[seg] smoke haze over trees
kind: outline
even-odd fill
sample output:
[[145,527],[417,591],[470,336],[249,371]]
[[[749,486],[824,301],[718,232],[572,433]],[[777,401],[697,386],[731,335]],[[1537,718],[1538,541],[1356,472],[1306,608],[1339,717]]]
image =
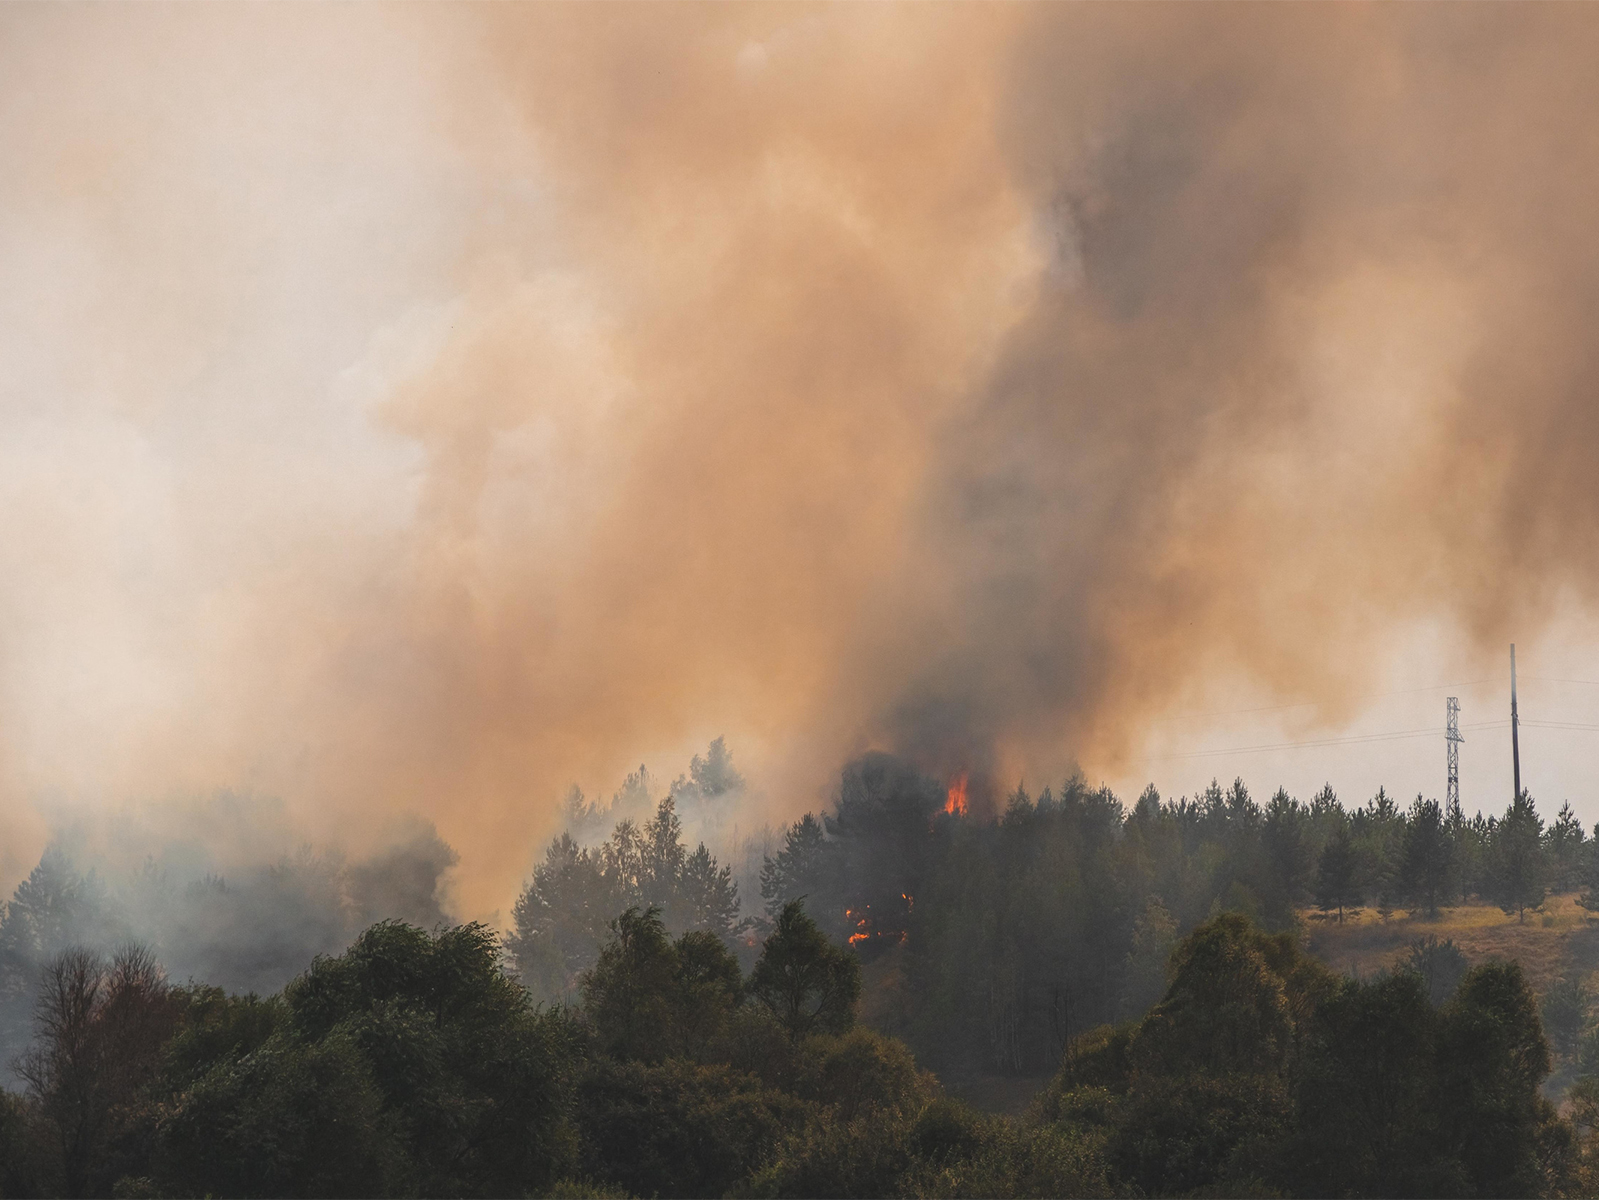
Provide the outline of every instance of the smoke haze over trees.
[[748,8],[6,9],[0,39],[7,384],[1,392],[0,871],[8,888],[27,873],[68,812],[237,788],[284,798],[301,839],[365,857],[373,813],[415,812],[463,855],[466,912],[507,912],[534,851],[559,829],[563,789],[687,754],[724,729],[763,788],[745,822],[789,819],[824,802],[835,765],[875,746],[983,787],[1063,775],[1074,757],[1096,778],[1121,778],[1156,715],[1237,683],[1325,727],[1347,722],[1385,652],[1425,631],[1436,657],[1472,671],[1594,597],[1590,301],[1599,280],[1599,239],[1586,216],[1599,158],[1587,134],[1599,22],[1582,6],[1148,9],[1112,6]]
[[[731,880],[703,847],[692,857],[673,832],[670,797],[641,834],[626,819],[591,850],[564,833],[552,843],[518,901],[508,947],[534,995],[552,1002],[575,997],[582,973],[595,964],[613,913],[627,906],[655,905],[671,933],[714,932],[749,966],[755,947],[788,903],[801,898],[818,926],[870,963],[889,958],[903,979],[883,1026],[909,1043],[920,1061],[943,1073],[1037,1073],[1058,1060],[1066,1040],[1098,1025],[1136,1017],[1164,991],[1166,958],[1175,938],[1220,912],[1241,912],[1270,931],[1295,927],[1300,910],[1316,906],[1332,921],[1363,907],[1423,915],[1467,901],[1497,905],[1523,922],[1556,883],[1599,910],[1599,846],[1564,805],[1548,825],[1525,793],[1502,813],[1469,815],[1420,796],[1403,807],[1383,790],[1363,803],[1344,803],[1329,784],[1304,803],[1279,789],[1262,803],[1241,780],[1168,802],[1149,787],[1130,807],[1109,790],[1073,777],[1034,796],[1018,785],[996,820],[951,813],[949,790],[902,760],[876,753],[845,767],[833,810],[804,816],[777,838],[760,874],[759,896],[722,890],[720,907],[694,907],[706,879]],[[1418,949],[1418,974],[1454,980],[1434,959],[1442,951]],[[697,877],[681,866],[704,854],[708,869]]]
[[[674,936],[655,907],[631,906],[608,922],[574,1005],[544,1006],[505,969],[496,937],[479,924],[425,930],[394,920],[364,929],[342,953],[322,955],[268,999],[193,982],[175,987],[146,949],[56,953],[37,975],[34,1041],[18,1065],[25,1091],[0,1093],[0,1195],[1179,1195],[1192,1193],[1410,1196],[1591,1194],[1599,1175],[1593,1107],[1599,1061],[1581,1063],[1569,1123],[1539,1091],[1552,1067],[1551,1038],[1565,1056],[1592,1018],[1580,985],[1560,984],[1539,1004],[1516,963],[1465,964],[1447,942],[1424,940],[1397,969],[1367,980],[1337,976],[1301,950],[1297,934],[1261,928],[1291,915],[1253,900],[1273,856],[1249,862],[1248,844],[1300,809],[1280,796],[1263,812],[1242,787],[1162,808],[1149,794],[1124,818],[1115,797],[1068,783],[1060,797],[1016,795],[998,827],[946,812],[941,823],[855,826],[878,841],[874,864],[915,840],[968,883],[1010,843],[1031,842],[1058,867],[1075,854],[1077,871],[1056,877],[1056,897],[1075,898],[1079,878],[1127,894],[1155,885],[1133,925],[1124,967],[1107,972],[1105,946],[1117,937],[1112,899],[1100,939],[1079,944],[1071,927],[1031,944],[1006,895],[927,889],[906,914],[934,914],[831,937],[798,900],[780,901],[746,973],[723,932],[694,928]],[[975,1051],[1008,1070],[1042,1070],[1051,1080],[1024,1118],[988,1116],[950,1099],[905,1043],[856,1023],[864,967],[894,953],[936,994],[905,1017],[914,1038],[937,1024],[945,1062]],[[1035,1061],[1027,1010],[995,1011],[1025,994],[1025,966],[964,958],[951,900],[998,945],[1076,962],[1061,982],[1081,1007],[1054,1011],[1056,1043]],[[878,761],[852,767],[858,802],[888,813],[908,810],[877,790],[915,783],[913,773]],[[1182,935],[1159,896],[1165,865],[1189,881],[1170,893],[1184,915],[1222,884],[1237,907],[1213,913]],[[966,1024],[948,975],[963,968],[990,984],[980,1029]],[[1323,802],[1320,816],[1354,825],[1363,848],[1382,799],[1351,814]],[[1215,874],[1181,866],[1183,836],[1210,823],[1195,844]],[[1428,823],[1421,804],[1394,818],[1411,842]],[[1093,983],[1113,978],[1121,985],[1112,1020]],[[1023,870],[1019,888],[1037,902],[1044,880]],[[1385,882],[1418,897],[1420,884],[1401,870]],[[1498,837],[1515,818],[1465,823]],[[1152,852],[1163,825],[1178,858]],[[946,965],[943,987],[926,975],[928,961]]]
[[141,867],[104,876],[92,867],[83,871],[63,849],[50,848],[0,911],[0,1065],[6,1070],[27,1045],[40,972],[63,952],[112,953],[129,944],[146,945],[176,980],[196,979],[234,992],[276,992],[317,954],[342,952],[358,931],[377,919],[400,918],[430,929],[446,921],[444,875],[457,856],[431,829],[421,829],[371,860],[351,863],[304,849],[290,856],[227,876],[148,861]]
[[[1561,1194],[1599,1191],[1599,1037],[1587,975],[1542,976],[1427,934],[1360,979],[1313,959],[1295,931],[1438,919],[1464,900],[1526,937],[1557,892],[1599,912],[1588,721],[1545,722],[1571,741],[1527,757],[1529,791],[1467,771],[1468,816],[1372,766],[1402,726],[1343,740],[1370,697],[1485,677],[1511,640],[1599,658],[1599,357],[1592,348],[1599,287],[1599,9],[1590,6],[620,5],[0,6],[0,897],[0,1194]],[[1245,702],[1326,771],[1166,787],[1167,721],[1211,730]],[[943,1092],[971,1079],[1051,1082],[1026,1119],[980,1115]],[[1187,747],[1185,763],[1275,746]],[[1599,674],[1576,668],[1543,684],[1593,688]]]

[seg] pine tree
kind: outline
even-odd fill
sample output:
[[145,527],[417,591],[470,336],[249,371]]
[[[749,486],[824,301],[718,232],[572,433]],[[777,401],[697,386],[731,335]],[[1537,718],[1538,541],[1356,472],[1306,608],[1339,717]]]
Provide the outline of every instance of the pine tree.
[[1451,873],[1450,845],[1440,806],[1436,800],[1424,800],[1419,794],[1411,809],[1406,823],[1399,877],[1400,891],[1412,905],[1434,916],[1446,893]]
[[1268,902],[1272,908],[1281,909],[1282,918],[1288,917],[1293,906],[1299,901],[1310,858],[1310,848],[1307,838],[1308,811],[1280,787],[1267,805],[1263,829],[1263,842],[1270,871]]
[[1329,839],[1320,856],[1316,886],[1317,902],[1324,912],[1336,909],[1341,924],[1345,908],[1357,905],[1360,899],[1357,877],[1357,854],[1346,829],[1340,827]]
[[710,744],[705,759],[694,756],[690,765],[690,776],[702,797],[709,799],[740,790],[744,785],[744,778],[733,768],[731,756],[726,747],[724,738],[719,736]]
[[1520,921],[1524,921],[1526,909],[1541,904],[1546,893],[1547,870],[1542,845],[1543,822],[1537,815],[1535,805],[1529,793],[1523,789],[1492,831],[1489,847],[1489,881],[1493,899],[1507,913],[1516,912]]
[[737,930],[739,909],[738,888],[732,879],[731,867],[719,866],[702,841],[684,861],[679,886],[682,907],[688,929],[712,932],[724,939],[731,938]]
[[776,855],[765,859],[761,873],[761,893],[768,918],[774,921],[787,903],[824,887],[832,865],[832,853],[821,824],[813,814],[807,813],[787,830],[783,846]]
[[1555,892],[1568,892],[1579,886],[1587,848],[1585,831],[1567,801],[1562,806],[1555,820],[1550,826],[1545,836],[1545,843],[1552,885]]

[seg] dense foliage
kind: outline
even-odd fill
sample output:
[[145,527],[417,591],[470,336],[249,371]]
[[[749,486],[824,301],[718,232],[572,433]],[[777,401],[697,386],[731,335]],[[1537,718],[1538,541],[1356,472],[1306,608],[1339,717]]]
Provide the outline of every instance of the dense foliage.
[[1197,930],[1173,956],[1173,982],[1162,1000],[1139,1022],[1105,1028],[1075,1044],[1041,1106],[1046,1120],[1076,1120],[1101,1132],[1106,1162],[1116,1178],[1146,1194],[1485,1196],[1557,1195],[1584,1186],[1574,1133],[1538,1091],[1551,1065],[1533,999],[1516,964],[1490,963],[1469,972],[1441,1008],[1431,1003],[1420,975],[1405,970],[1368,981],[1338,978],[1300,952],[1290,934],[1267,935],[1238,914],[1225,914]]
[[720,941],[700,931],[671,936],[653,908],[616,917],[576,1010],[540,1009],[502,968],[495,940],[476,924],[427,933],[399,922],[380,923],[268,1000],[167,985],[149,956],[132,950],[109,962],[78,951],[54,961],[39,997],[40,1034],[24,1068],[29,1088],[0,1107],[0,1187],[5,1195],[236,1196],[504,1195],[815,1196],[1302,1194],[1486,1196],[1592,1194],[1595,1086],[1578,1086],[1577,1126],[1562,1119],[1539,1091],[1551,1063],[1536,1004],[1514,963],[1476,966],[1436,1005],[1421,974],[1409,968],[1368,981],[1340,978],[1302,953],[1292,933],[1269,934],[1237,912],[1216,916],[1174,947],[1163,996],[1140,1020],[1099,1027],[1067,1043],[1062,1065],[1026,1120],[985,1116],[947,1098],[902,1043],[854,1024],[848,1000],[859,986],[857,961],[791,902],[783,907],[749,979]]
[[882,1025],[911,1043],[919,1059],[946,1075],[1046,1073],[1058,1062],[1067,1039],[1097,1025],[1135,1018],[1161,995],[1168,951],[1180,935],[1222,911],[1242,912],[1270,930],[1287,929],[1308,905],[1336,920],[1362,906],[1427,913],[1466,900],[1494,903],[1523,920],[1551,890],[1579,891],[1599,909],[1599,849],[1566,805],[1546,827],[1530,795],[1522,794],[1499,816],[1467,816],[1419,796],[1404,808],[1383,790],[1360,807],[1346,808],[1329,785],[1304,803],[1280,789],[1262,805],[1241,780],[1171,803],[1148,788],[1129,809],[1107,788],[1090,788],[1078,777],[1034,797],[1021,787],[983,812],[974,793],[971,812],[951,811],[948,787],[889,755],[871,754],[845,768],[834,809],[793,822],[766,860],[761,876],[762,911],[739,920],[736,889],[701,844],[702,868],[688,870],[670,795],[641,830],[624,820],[604,843],[588,850],[567,834],[557,839],[521,897],[511,944],[526,981],[545,999],[575,998],[580,974],[595,963],[607,920],[629,904],[656,904],[671,930],[708,929],[744,953],[799,896],[828,936],[849,943],[866,963],[889,963],[902,984]]
[[[1522,917],[1558,885],[1599,904],[1594,844],[1565,809],[1547,829],[1526,795],[1499,817],[1468,819],[1421,799],[1402,811],[1384,792],[1351,812],[1327,788],[1304,805],[1280,792],[1262,807],[1240,782],[1170,805],[1148,790],[1128,812],[1112,793],[1072,781],[1035,799],[1019,788],[994,812],[884,755],[848,768],[833,811],[797,820],[764,864],[761,914],[740,917],[736,885],[703,843],[687,853],[676,805],[736,778],[723,747],[639,822],[624,816],[597,847],[559,837],[516,906],[516,928],[502,941],[482,926],[379,921],[266,997],[200,984],[172,986],[149,950],[43,949],[51,895],[99,886],[56,863],[24,885],[0,925],[0,947],[29,947],[33,1039],[0,1103],[0,1195],[1325,1195],[1576,1195],[1599,1191],[1599,1037],[1584,980],[1565,976],[1536,998],[1514,962],[1470,963],[1449,939],[1421,938],[1390,972],[1366,980],[1337,976],[1304,952],[1300,912],[1315,903],[1331,922],[1365,904],[1427,912],[1474,895]],[[978,1072],[1050,1077],[1027,1118],[984,1115],[949,1097],[929,1066],[947,1080]],[[1541,1095],[1556,1061],[1569,1088],[1569,1119]]]

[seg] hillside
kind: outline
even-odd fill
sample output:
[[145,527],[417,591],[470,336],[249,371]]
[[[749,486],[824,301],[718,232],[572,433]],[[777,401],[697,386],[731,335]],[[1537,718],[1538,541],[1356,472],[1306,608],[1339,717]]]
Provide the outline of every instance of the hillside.
[[1472,965],[1494,957],[1519,961],[1532,986],[1541,996],[1555,980],[1574,971],[1585,978],[1599,968],[1599,916],[1577,906],[1575,893],[1549,897],[1539,910],[1528,910],[1523,921],[1493,905],[1472,904],[1443,908],[1437,918],[1397,912],[1383,918],[1374,908],[1345,913],[1343,922],[1315,910],[1301,913],[1310,952],[1336,970],[1364,977],[1395,966],[1417,940],[1429,935],[1453,940]]

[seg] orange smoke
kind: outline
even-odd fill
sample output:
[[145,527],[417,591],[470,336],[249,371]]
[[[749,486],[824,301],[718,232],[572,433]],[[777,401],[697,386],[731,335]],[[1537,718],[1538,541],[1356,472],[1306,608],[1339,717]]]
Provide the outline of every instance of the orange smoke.
[[965,816],[968,811],[967,789],[968,777],[966,773],[962,772],[953,779],[948,788],[946,804],[944,810],[947,814]]
[[7,267],[0,349],[0,895],[34,862],[56,819],[36,797],[83,797],[84,806],[234,787],[283,800],[289,823],[313,839],[367,839],[389,814],[414,810],[462,853],[461,915],[507,913],[574,780],[601,799],[644,757],[668,778],[720,733],[784,819],[826,802],[839,762],[872,746],[902,750],[936,776],[961,763],[944,811],[987,815],[992,781],[1110,765],[1135,751],[1150,713],[1237,671],[1335,718],[1387,639],[1434,620],[1483,647],[1530,638],[1560,596],[1599,611],[1599,410],[1590,318],[1599,288],[1599,235],[1586,215],[1599,178],[1594,10],[1574,7],[730,6],[11,7],[0,10],[0,252]]

